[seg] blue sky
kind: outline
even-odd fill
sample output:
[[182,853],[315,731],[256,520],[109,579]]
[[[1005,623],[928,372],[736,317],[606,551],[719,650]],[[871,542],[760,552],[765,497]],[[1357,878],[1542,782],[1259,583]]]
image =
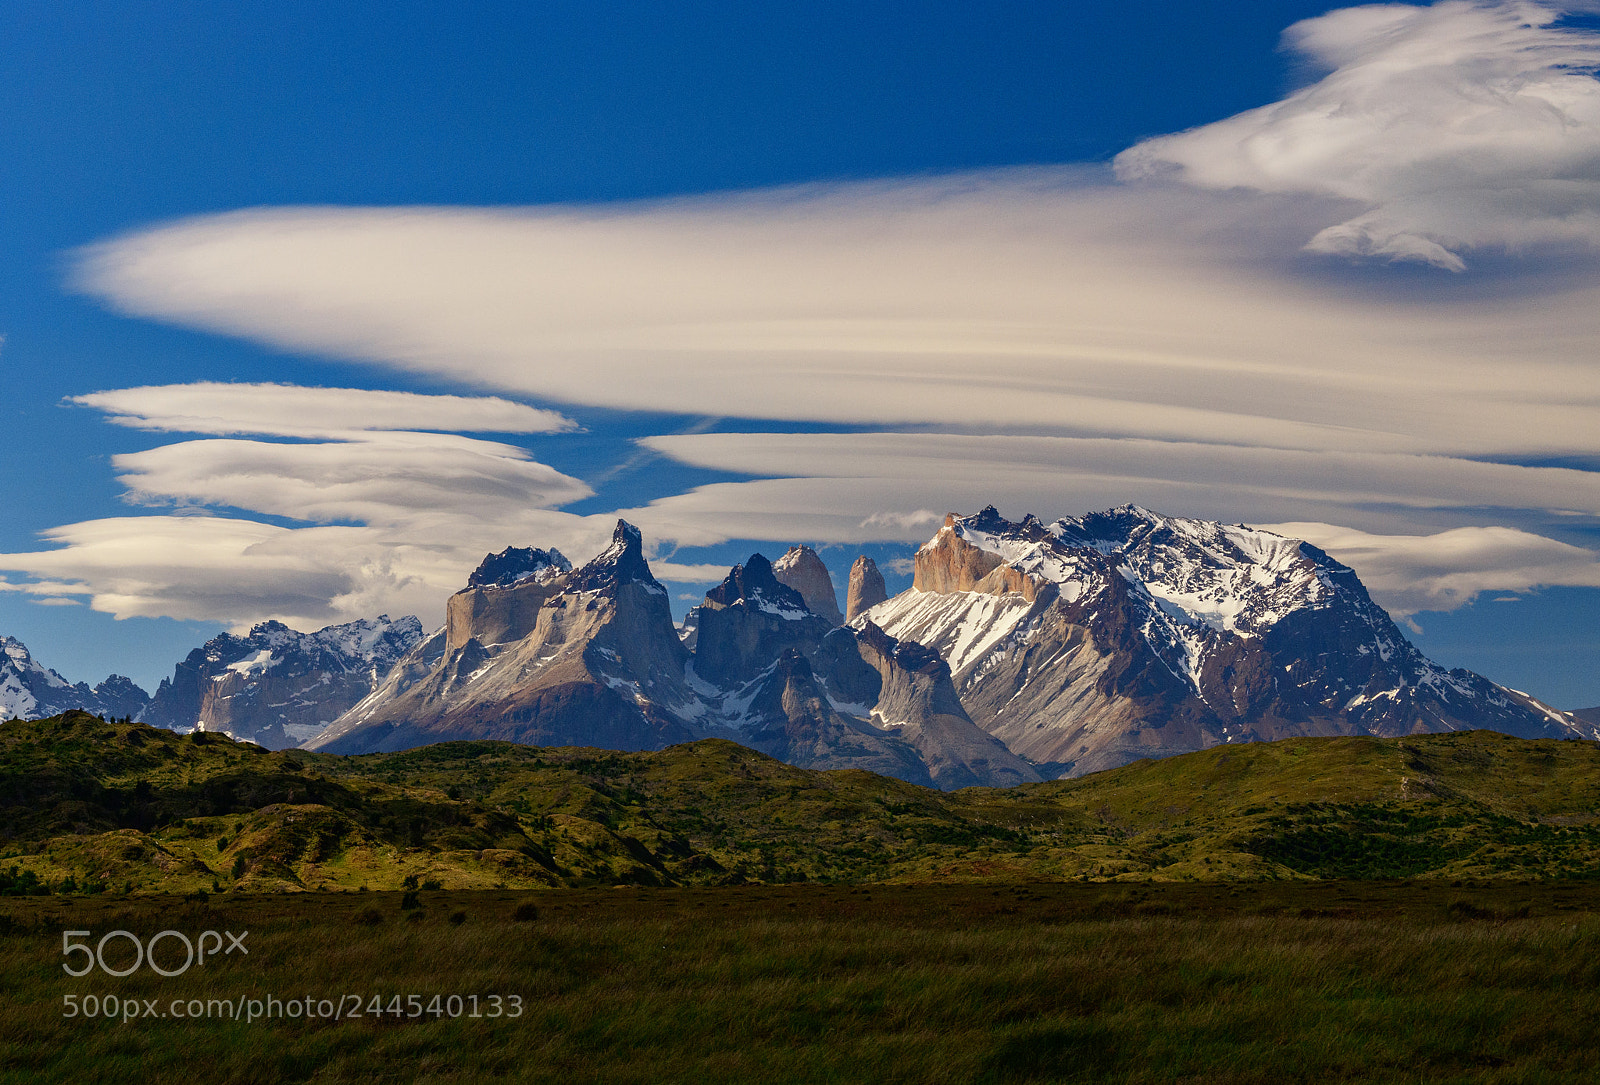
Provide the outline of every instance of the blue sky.
[[386,609],[438,620],[443,597],[488,548],[553,544],[586,558],[618,512],[642,524],[681,597],[748,552],[811,541],[839,575],[858,552],[904,559],[945,509],[1070,516],[1120,502],[1295,531],[1352,564],[1428,653],[1569,708],[1600,704],[1600,304],[1600,123],[1591,17],[1534,2],[1359,8],[1280,2],[1146,7],[1075,4],[520,5],[137,4],[8,4],[0,15],[0,327],[7,435],[0,545],[0,627],[75,681],[120,671],[149,686],[209,634],[274,616],[305,629]]

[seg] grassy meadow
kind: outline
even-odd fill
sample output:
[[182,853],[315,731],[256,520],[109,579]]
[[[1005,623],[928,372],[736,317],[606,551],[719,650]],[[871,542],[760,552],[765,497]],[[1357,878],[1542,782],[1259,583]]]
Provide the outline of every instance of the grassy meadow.
[[945,793],[864,772],[801,770],[731,742],[708,740],[648,753],[456,741],[394,754],[348,757],[268,750],[213,734],[189,735],[73,714],[0,727],[0,892],[268,892],[586,887],[985,882],[1018,880],[1565,879],[1600,877],[1600,744],[1524,740],[1481,731],[1410,737],[1308,739],[1230,746],[1046,784]]
[[[396,754],[344,757],[285,751],[72,714],[0,727],[0,1082],[670,1082],[1565,1083],[1600,1079],[1600,749],[1591,742],[1530,742],[1482,732],[1389,739],[1312,739],[1227,747],[1037,786],[942,793],[866,773],[800,770],[730,742],[704,741],[649,754],[454,742]],[[146,962],[133,954],[163,931],[245,935],[245,948],[181,970],[180,938],[168,934]],[[92,949],[111,931],[102,966],[77,979],[62,970]]]
[[[1600,1080],[1600,893],[1593,884],[1296,882],[1235,885],[1166,883],[829,887],[807,886],[390,893],[242,894],[203,900],[159,896],[31,897],[0,900],[0,1082],[413,1082],[1125,1082],[1129,1083],[1570,1082]],[[248,930],[248,955],[219,956],[178,976],[65,976],[61,930],[134,931]],[[245,1021],[62,1017],[66,994],[146,1000],[301,997],[362,1004],[417,994],[419,1014]],[[426,1011],[433,995],[520,996],[521,1016],[492,1018]],[[169,943],[162,959],[175,971],[182,954]]]

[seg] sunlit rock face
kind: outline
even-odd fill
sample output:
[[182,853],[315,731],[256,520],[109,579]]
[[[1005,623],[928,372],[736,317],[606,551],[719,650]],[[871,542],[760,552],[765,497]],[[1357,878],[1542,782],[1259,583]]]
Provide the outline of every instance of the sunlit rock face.
[[885,581],[875,562],[869,557],[864,555],[857,558],[851,569],[847,590],[846,621],[854,621],[857,616],[888,598]]
[[827,620],[834,626],[842,625],[845,619],[838,606],[836,590],[828,570],[814,550],[808,546],[801,545],[792,547],[772,565],[774,576],[781,583],[800,593],[808,609],[813,613]]
[[484,576],[449,600],[445,635],[419,647],[380,688],[306,745],[310,748],[342,753],[397,750],[452,739],[498,739],[540,745],[588,745],[627,750],[655,749],[701,736],[690,722],[700,711],[698,699],[684,682],[688,653],[674,629],[665,588],[650,574],[637,528],[619,520],[610,546],[584,567],[561,570],[558,562],[542,562],[546,575]]
[[970,517],[953,516],[917,554],[914,587],[856,617],[934,649],[948,662],[962,702],[974,722],[1047,771],[1079,774],[1150,756],[1163,756],[1225,743],[1307,735],[1380,734],[1487,728],[1528,737],[1587,737],[1592,727],[1469,672],[1443,669],[1424,658],[1371,599],[1352,571],[1309,544],[1248,528],[1160,515],[1132,505],[1075,519],[1006,521],[992,507]]

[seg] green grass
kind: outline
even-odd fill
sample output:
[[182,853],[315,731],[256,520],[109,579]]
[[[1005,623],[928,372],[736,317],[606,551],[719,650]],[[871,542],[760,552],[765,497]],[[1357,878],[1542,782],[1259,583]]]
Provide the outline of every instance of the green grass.
[[[1591,884],[1297,883],[1234,885],[1014,885],[549,890],[531,909],[523,892],[418,892],[420,908],[402,909],[399,893],[237,896],[199,902],[160,897],[23,898],[0,902],[0,1081],[423,1082],[1218,1082],[1569,1082],[1599,1079],[1600,888]],[[378,995],[520,994],[525,1012],[516,1020],[369,1017],[340,1021],[63,1020],[62,995],[90,993],[140,999]],[[148,936],[159,930],[248,929],[249,957],[219,958],[180,977],[68,978],[60,971],[61,929],[112,930],[114,926]]]
[[434,882],[451,889],[995,881],[1023,879],[1204,881],[1321,878],[1600,878],[1600,745],[1581,742],[1527,741],[1485,732],[1407,737],[1310,739],[1220,747],[1064,782],[944,793],[859,771],[818,772],[790,766],[731,742],[710,740],[648,754],[463,741],[359,758],[265,750],[215,735],[187,735],[73,714],[0,727],[0,895],[45,890],[219,891],[392,890]]

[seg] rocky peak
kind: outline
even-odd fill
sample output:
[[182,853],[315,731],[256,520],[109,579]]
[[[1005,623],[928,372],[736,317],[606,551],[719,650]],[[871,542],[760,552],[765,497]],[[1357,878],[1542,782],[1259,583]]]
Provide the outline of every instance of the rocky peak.
[[864,555],[857,558],[851,569],[847,594],[846,621],[853,621],[860,614],[888,598],[884,578],[871,558]]
[[37,719],[76,709],[103,716],[136,715],[150,699],[146,693],[127,678],[113,674],[93,689],[83,682],[70,683],[57,672],[38,662],[23,643],[9,636],[0,635],[0,722],[11,719]]
[[717,608],[726,608],[742,603],[779,618],[800,619],[810,614],[802,593],[778,581],[770,562],[762,555],[758,553],[750,556],[744,564],[734,566],[721,584],[706,593],[706,603]]
[[772,565],[773,574],[779,582],[799,592],[809,610],[837,626],[843,623],[843,616],[838,608],[836,591],[828,570],[815,551],[808,546],[798,545],[791,548]]
[[725,686],[751,680],[789,647],[808,653],[830,632],[830,621],[809,612],[800,593],[776,580],[769,562],[761,554],[753,554],[743,565],[735,565],[724,581],[707,593],[698,615],[694,649],[696,672],[705,679]]
[[103,708],[103,715],[114,717],[135,716],[142,712],[150,700],[150,695],[125,675],[112,674],[94,688],[92,692]]
[[1018,524],[1005,520],[991,505],[972,517],[949,514],[939,532],[915,556],[914,587],[919,591],[939,593],[968,592],[996,595],[1016,593],[1031,602],[1042,588],[1058,579],[1051,557],[1055,539],[1031,514]]
[[665,595],[665,589],[655,579],[643,554],[641,530],[624,520],[618,519],[610,545],[592,560],[571,574],[565,588],[572,591],[594,590],[614,585],[639,583],[653,592]]
[[467,588],[498,587],[510,586],[531,578],[536,582],[544,582],[571,570],[571,562],[556,549],[545,550],[534,548],[508,547],[499,554],[488,554],[469,578]]

